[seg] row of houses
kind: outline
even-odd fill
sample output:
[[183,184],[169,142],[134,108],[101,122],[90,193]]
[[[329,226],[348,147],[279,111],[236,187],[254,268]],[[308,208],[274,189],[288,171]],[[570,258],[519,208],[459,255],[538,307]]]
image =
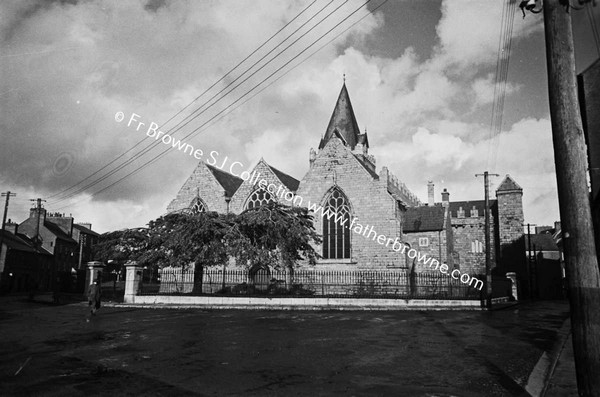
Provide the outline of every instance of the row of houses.
[[40,291],[58,289],[64,291],[76,291],[82,289],[85,278],[85,264],[92,259],[92,247],[97,241],[99,234],[93,231],[91,223],[76,223],[71,215],[67,216],[63,213],[49,213],[39,205],[31,209],[29,217],[19,224],[9,220],[5,225],[4,230],[0,231],[0,292],[4,293],[36,290]]

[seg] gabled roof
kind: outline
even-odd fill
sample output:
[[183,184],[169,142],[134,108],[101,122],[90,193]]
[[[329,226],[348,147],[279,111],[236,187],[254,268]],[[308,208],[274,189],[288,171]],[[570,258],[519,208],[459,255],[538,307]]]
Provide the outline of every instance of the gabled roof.
[[325,134],[319,145],[319,149],[322,149],[330,138],[334,135],[336,129],[343,138],[343,141],[347,143],[351,150],[355,148],[359,138],[360,132],[353,110],[345,83],[344,83],[338,98],[332,115]]
[[300,182],[300,181],[289,175],[283,172],[268,164],[267,163],[268,166],[282,183],[292,192],[296,192],[299,186]]
[[212,173],[217,181],[224,189],[227,197],[232,197],[239,187],[244,181],[240,178],[221,170],[208,164],[205,164]]
[[67,242],[75,244],[79,244],[75,240],[62,231],[59,226],[49,221],[45,221],[47,222],[44,222],[44,227],[45,227],[59,239],[60,239]]
[[[559,251],[558,245],[551,234],[543,233],[545,234],[531,234],[531,249],[536,251]],[[525,244],[526,250],[529,250],[529,239],[527,233],[525,236]]]
[[353,153],[354,156],[359,162],[369,173],[375,180],[378,180],[379,179],[379,175],[375,172],[367,165],[363,156],[362,155],[354,154]]
[[445,208],[441,206],[422,206],[418,207],[412,207],[408,208],[405,214],[405,220],[403,230],[403,232],[408,233],[414,232],[437,231],[444,230],[444,222]]
[[40,248],[41,249],[36,249],[32,241],[24,235],[18,233],[15,235],[8,231],[0,231],[1,236],[2,234],[2,243],[12,249],[25,252],[38,253],[45,255],[51,255],[47,250]]
[[503,181],[500,185],[496,191],[497,192],[513,191],[517,190],[522,191],[523,189],[507,174]]
[[100,234],[84,226],[77,224],[73,224],[73,228],[75,228],[84,233],[87,234],[98,237],[100,236]]
[[[478,217],[484,216],[485,212],[485,200],[475,200],[473,201],[458,201],[449,203],[449,209],[452,217],[458,217],[457,213],[460,207],[465,211],[465,217],[472,217],[470,212],[473,207],[478,210]],[[489,203],[490,209],[496,204],[496,200],[489,199]]]

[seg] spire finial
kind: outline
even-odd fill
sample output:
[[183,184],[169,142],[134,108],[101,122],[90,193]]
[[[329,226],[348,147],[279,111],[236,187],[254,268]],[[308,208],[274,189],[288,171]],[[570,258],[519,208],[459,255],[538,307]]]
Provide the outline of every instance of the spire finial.
[[343,74],[343,83],[345,84],[346,79],[346,75],[344,72]]

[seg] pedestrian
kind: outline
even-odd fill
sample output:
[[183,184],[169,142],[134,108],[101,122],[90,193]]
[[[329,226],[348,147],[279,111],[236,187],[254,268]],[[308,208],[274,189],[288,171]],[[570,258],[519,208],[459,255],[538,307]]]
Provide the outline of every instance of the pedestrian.
[[88,302],[91,311],[91,315],[95,315],[96,311],[100,308],[101,302],[101,288],[97,281],[94,281],[90,287],[88,293]]

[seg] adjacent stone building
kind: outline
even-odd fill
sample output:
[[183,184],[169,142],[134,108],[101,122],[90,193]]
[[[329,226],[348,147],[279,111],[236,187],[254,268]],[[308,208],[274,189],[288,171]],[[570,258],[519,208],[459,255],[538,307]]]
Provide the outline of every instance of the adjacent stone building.
[[[450,193],[444,189],[441,202],[435,202],[433,182],[428,185],[428,203],[423,203],[394,175],[384,166],[377,170],[375,157],[369,153],[368,132],[361,133],[344,83],[325,133],[319,143],[318,150],[311,149],[309,155],[309,169],[301,180],[281,172],[261,159],[251,173],[237,175],[204,163],[200,162],[168,207],[168,212],[187,210],[196,211],[239,212],[270,201],[278,201],[284,204],[303,206],[314,212],[316,228],[323,235],[323,244],[316,248],[322,256],[317,265],[321,269],[352,270],[403,269],[428,272],[427,266],[393,249],[394,242],[399,241],[449,266],[471,274],[485,273],[484,200],[456,202],[449,201]],[[498,265],[498,272],[510,270],[522,272],[524,264],[522,190],[508,174],[496,191],[496,200],[490,200],[492,266]],[[337,220],[322,214],[327,210],[336,214]]]

